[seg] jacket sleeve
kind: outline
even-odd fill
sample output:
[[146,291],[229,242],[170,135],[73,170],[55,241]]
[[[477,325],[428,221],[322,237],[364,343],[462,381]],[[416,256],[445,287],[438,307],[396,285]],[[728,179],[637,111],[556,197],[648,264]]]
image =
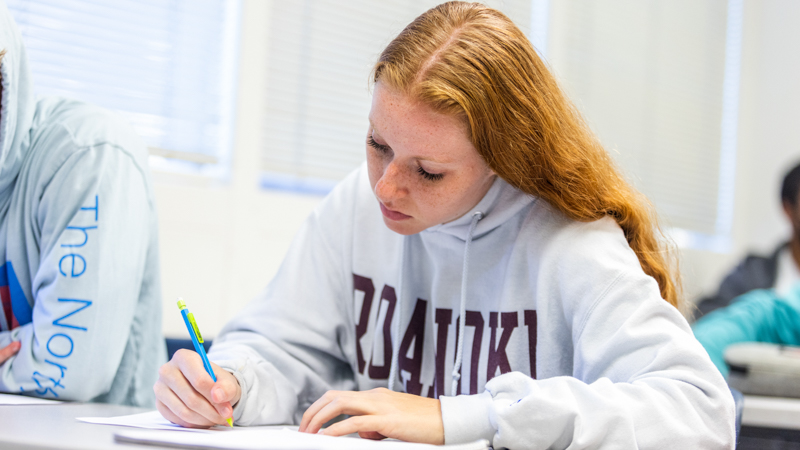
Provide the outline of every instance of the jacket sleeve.
[[355,390],[354,376],[342,349],[354,347],[348,310],[352,307],[345,300],[346,278],[343,274],[347,265],[342,259],[342,245],[347,239],[347,231],[340,232],[337,223],[328,221],[322,226],[326,218],[335,220],[344,213],[333,205],[339,199],[329,197],[306,221],[295,238],[279,270],[266,289],[232,320],[215,340],[209,354],[210,359],[235,375],[242,389],[242,397],[234,407],[234,420],[241,425],[253,425],[299,423],[303,411],[329,389]]
[[693,325],[693,330],[696,337],[706,350],[714,363],[723,375],[727,376],[729,369],[724,360],[725,349],[731,345],[743,342],[758,342],[800,346],[800,314],[798,292],[794,291],[785,299],[777,297],[773,290],[754,290],[737,298],[729,307],[715,311],[704,317]]
[[87,401],[107,392],[111,386],[127,343],[142,280],[150,230],[151,205],[147,194],[144,175],[126,152],[108,143],[83,149],[68,156],[49,178],[41,182],[26,200],[24,211],[29,214],[23,232],[33,235],[19,238],[28,244],[38,243],[38,252],[28,249],[31,285],[30,289],[33,299],[30,315],[31,321],[8,332],[0,333],[0,346],[17,339],[22,344],[19,353],[0,366],[0,390],[61,399]]
[[732,397],[724,381],[692,334],[688,324],[676,309],[660,298],[655,280],[640,271],[623,273],[604,282],[601,295],[585,306],[586,313],[567,314],[571,321],[574,351],[572,376],[560,376],[537,380],[516,372],[504,374],[489,381],[483,394],[440,398],[445,431],[445,442],[449,444],[484,438],[492,441],[494,448],[526,449],[565,448],[631,448],[654,449],[692,448],[734,448],[734,406]]

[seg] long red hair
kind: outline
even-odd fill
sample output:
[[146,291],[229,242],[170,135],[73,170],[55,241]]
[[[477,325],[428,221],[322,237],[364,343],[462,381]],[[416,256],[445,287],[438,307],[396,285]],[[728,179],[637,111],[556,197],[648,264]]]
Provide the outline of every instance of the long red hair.
[[647,200],[627,183],[607,153],[574,106],[563,93],[555,79],[523,33],[502,13],[478,3],[448,2],[428,10],[407,26],[384,50],[374,68],[372,79],[415,98],[441,112],[462,117],[468,127],[472,143],[491,169],[509,184],[526,193],[544,199],[572,220],[588,222],[611,216],[620,225],[629,244],[636,254],[644,271],[658,282],[662,297],[681,310],[683,306],[676,261],[659,228],[653,209]]

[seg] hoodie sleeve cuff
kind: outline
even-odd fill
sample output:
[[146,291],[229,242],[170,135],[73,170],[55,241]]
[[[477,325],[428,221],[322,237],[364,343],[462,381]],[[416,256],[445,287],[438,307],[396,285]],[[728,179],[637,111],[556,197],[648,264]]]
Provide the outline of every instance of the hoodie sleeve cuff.
[[490,409],[492,405],[492,395],[488,392],[475,395],[462,395],[454,397],[442,396],[440,400],[444,430],[445,445],[473,442],[480,439],[485,439],[492,442],[496,430],[490,421]]
[[248,393],[251,387],[248,381],[248,377],[242,372],[245,370],[246,362],[244,361],[215,361],[215,363],[233,375],[236,379],[241,391],[240,397],[237,403],[233,407],[233,419],[234,423],[240,422],[247,406]]
[[237,422],[241,420],[247,399],[247,385],[243,375],[242,376],[241,372],[230,369],[226,369],[236,378],[241,390],[240,400],[233,406],[233,421]]

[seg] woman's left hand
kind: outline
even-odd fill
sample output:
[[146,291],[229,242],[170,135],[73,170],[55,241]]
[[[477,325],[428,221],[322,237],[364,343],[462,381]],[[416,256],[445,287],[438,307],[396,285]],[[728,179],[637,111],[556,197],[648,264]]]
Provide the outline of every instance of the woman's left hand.
[[299,428],[300,432],[317,433],[325,423],[342,414],[353,416],[328,427],[322,433],[326,435],[339,436],[357,432],[362,438],[375,439],[394,438],[410,442],[417,442],[439,445],[444,443],[444,435],[440,401],[411,394],[394,392],[384,388],[379,388],[362,392],[346,391],[329,391],[309,407],[304,414]]

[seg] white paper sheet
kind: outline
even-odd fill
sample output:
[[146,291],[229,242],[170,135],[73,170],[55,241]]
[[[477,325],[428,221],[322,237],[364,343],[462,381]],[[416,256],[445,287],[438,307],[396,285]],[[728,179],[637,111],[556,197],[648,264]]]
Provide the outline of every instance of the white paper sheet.
[[483,440],[461,445],[439,446],[408,443],[397,441],[375,441],[346,437],[335,437],[302,433],[287,429],[275,429],[275,427],[242,427],[226,432],[198,434],[192,433],[175,433],[167,431],[149,430],[126,430],[115,433],[115,440],[119,442],[201,449],[266,450],[276,449],[285,450],[433,450],[437,449],[456,450],[487,450],[490,442]]
[[230,429],[230,427],[219,426],[208,429],[203,429],[185,428],[170,422],[166,419],[157,411],[151,411],[149,412],[123,416],[109,417],[78,417],[75,419],[84,422],[96,424],[113,425],[162,430],[205,432],[214,431],[220,429]]
[[55,400],[44,399],[14,394],[0,394],[0,405],[38,405],[51,404],[53,405],[62,403],[62,402]]

